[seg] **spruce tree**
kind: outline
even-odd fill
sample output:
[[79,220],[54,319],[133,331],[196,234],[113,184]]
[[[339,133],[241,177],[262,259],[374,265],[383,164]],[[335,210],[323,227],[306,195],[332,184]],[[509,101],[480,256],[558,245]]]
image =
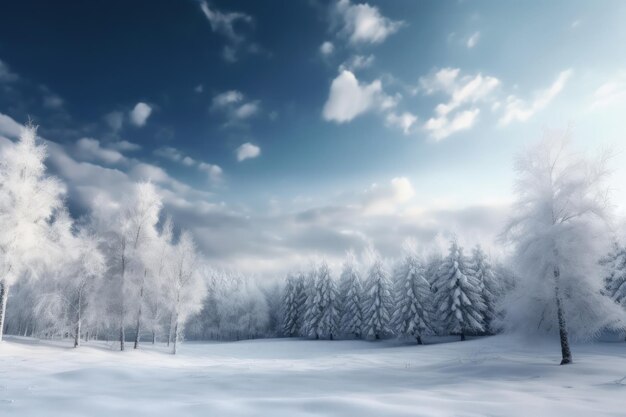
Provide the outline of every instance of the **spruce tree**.
[[348,258],[344,264],[341,276],[340,293],[341,306],[340,327],[342,333],[346,335],[350,335],[356,338],[360,338],[362,334],[363,330],[362,295],[362,287],[361,280],[355,265],[353,256],[349,254]]
[[465,340],[466,334],[484,331],[483,312],[486,307],[482,299],[482,290],[479,282],[471,273],[461,247],[454,239],[450,244],[449,252],[439,269],[435,283],[437,290],[434,300],[435,304],[438,308],[437,313],[444,331],[450,334],[457,334],[461,336],[461,340]]
[[478,244],[473,250],[469,265],[472,276],[476,278],[480,285],[485,308],[482,312],[485,330],[486,332],[493,333],[492,324],[496,314],[497,291],[496,284],[496,280],[493,269],[485,253]]
[[283,302],[283,320],[282,331],[284,335],[290,337],[297,336],[300,330],[301,320],[300,314],[301,310],[301,306],[298,304],[300,300],[298,292],[299,283],[296,277],[291,275],[287,279],[284,291]]
[[311,268],[304,278],[304,312],[303,319],[300,331],[302,336],[319,338],[318,328],[319,314],[319,307],[316,302],[317,285],[316,272],[315,268]]
[[330,274],[330,271],[326,263],[322,263],[318,271],[315,302],[319,317],[317,321],[317,329],[316,334],[320,337],[328,338],[332,341],[339,331],[339,312],[337,306],[337,290],[336,285]]
[[415,255],[411,253],[407,253],[396,269],[395,274],[395,312],[393,318],[394,325],[398,335],[415,337],[418,344],[422,345],[422,335],[425,333],[433,333],[433,328],[431,324],[431,310],[430,305],[432,296],[430,286],[425,277],[425,269]]
[[391,285],[388,273],[385,269],[382,260],[377,257],[373,262],[369,270],[364,295],[363,311],[364,321],[364,330],[366,337],[378,339],[393,332],[391,320],[391,314],[393,307],[393,299],[391,293]]
[[615,242],[611,251],[607,257],[601,261],[607,270],[607,275],[605,279],[605,293],[617,303],[626,309],[626,248]]

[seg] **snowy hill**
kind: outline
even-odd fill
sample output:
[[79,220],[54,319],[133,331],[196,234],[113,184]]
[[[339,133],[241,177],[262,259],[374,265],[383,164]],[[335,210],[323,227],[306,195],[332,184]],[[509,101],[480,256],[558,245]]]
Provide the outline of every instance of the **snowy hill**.
[[113,344],[91,342],[77,350],[69,348],[70,342],[50,342],[11,337],[0,344],[0,415],[33,416],[107,416],[130,412],[138,416],[491,416],[623,416],[626,391],[626,342],[574,345],[575,365],[566,367],[558,366],[559,352],[557,341],[525,341],[505,335],[458,342],[434,344],[431,338],[425,346],[408,345],[397,341],[376,342],[276,339],[223,343],[189,343],[182,345],[177,356],[166,354],[164,346],[146,347],[139,351],[117,352]]

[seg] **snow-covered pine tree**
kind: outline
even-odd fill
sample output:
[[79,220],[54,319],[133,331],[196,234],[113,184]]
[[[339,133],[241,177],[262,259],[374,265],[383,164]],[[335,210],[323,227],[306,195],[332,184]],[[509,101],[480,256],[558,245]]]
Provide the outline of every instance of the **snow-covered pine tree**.
[[340,282],[340,293],[341,307],[340,328],[342,333],[346,335],[350,335],[356,338],[361,338],[363,331],[362,294],[363,291],[360,277],[354,261],[354,256],[349,254],[343,266]]
[[432,295],[429,284],[425,277],[425,269],[417,257],[414,253],[407,252],[396,269],[394,274],[395,290],[395,309],[393,317],[393,321],[397,334],[404,336],[410,336],[416,338],[417,344],[423,344],[422,339],[422,335],[426,333],[434,333],[433,327],[431,323],[431,299]]
[[467,333],[484,332],[484,326],[482,313],[486,307],[482,297],[482,289],[477,279],[473,277],[462,251],[456,240],[452,240],[448,255],[443,261],[439,269],[435,283],[437,290],[434,300],[440,322],[444,331],[450,334],[458,334],[464,340]]
[[292,337],[296,336],[300,333],[301,319],[300,315],[301,311],[301,296],[298,292],[302,290],[301,284],[295,275],[288,276],[284,290],[283,303],[283,318],[282,331],[285,336]]
[[380,258],[376,255],[368,272],[368,277],[366,282],[363,300],[364,332],[367,337],[372,337],[378,340],[385,335],[393,334],[391,319],[391,314],[393,307],[393,298],[391,294],[391,285],[389,276]]
[[483,300],[485,304],[485,308],[482,312],[485,331],[489,333],[493,333],[492,324],[496,313],[497,291],[496,280],[492,266],[489,262],[486,254],[478,244],[472,251],[469,266],[472,275],[479,281],[482,292]]
[[610,253],[602,260],[602,264],[606,267],[605,290],[604,288],[605,293],[624,308],[626,309],[626,248],[616,242],[615,242]]
[[338,334],[339,328],[339,312],[337,306],[337,290],[336,285],[330,274],[329,266],[323,261],[318,271],[317,288],[315,300],[318,310],[319,318],[317,321],[317,334],[321,337],[328,337],[331,341]]
[[305,276],[303,279],[303,284],[305,297],[304,301],[304,311],[302,323],[300,330],[302,336],[319,338],[319,334],[317,331],[319,316],[319,308],[315,301],[317,284],[317,275],[315,267],[311,267],[310,271]]

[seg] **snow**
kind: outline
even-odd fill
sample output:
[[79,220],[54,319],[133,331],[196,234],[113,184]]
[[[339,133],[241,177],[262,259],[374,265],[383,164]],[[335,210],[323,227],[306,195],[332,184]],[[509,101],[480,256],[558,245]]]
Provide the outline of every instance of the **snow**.
[[38,342],[33,339],[10,337],[0,344],[0,415],[33,416],[106,416],[128,412],[141,416],[376,416],[577,416],[622,415],[626,390],[626,342],[573,345],[575,365],[558,366],[560,351],[556,340],[525,341],[511,336],[495,336],[459,342],[454,338],[425,340],[429,345],[417,346],[393,340],[376,342],[275,339],[222,343],[185,343],[176,356],[165,354],[165,346],[146,346],[140,351],[116,352],[116,343],[90,342],[77,350],[70,348],[71,342]]

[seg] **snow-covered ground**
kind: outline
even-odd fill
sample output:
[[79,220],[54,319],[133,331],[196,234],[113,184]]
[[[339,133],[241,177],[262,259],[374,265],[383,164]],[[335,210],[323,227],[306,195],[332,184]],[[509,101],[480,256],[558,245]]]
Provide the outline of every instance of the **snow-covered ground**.
[[77,350],[69,348],[69,342],[37,342],[30,339],[10,338],[0,344],[0,416],[110,416],[114,415],[157,416],[522,416],[625,416],[626,410],[626,342],[574,345],[575,365],[558,367],[559,349],[555,343],[544,341],[529,343],[506,335],[459,342],[414,346],[399,342],[319,341],[277,339],[223,343],[185,343],[175,357],[165,353],[165,348],[147,346],[141,351],[116,352],[112,344],[90,343]]

